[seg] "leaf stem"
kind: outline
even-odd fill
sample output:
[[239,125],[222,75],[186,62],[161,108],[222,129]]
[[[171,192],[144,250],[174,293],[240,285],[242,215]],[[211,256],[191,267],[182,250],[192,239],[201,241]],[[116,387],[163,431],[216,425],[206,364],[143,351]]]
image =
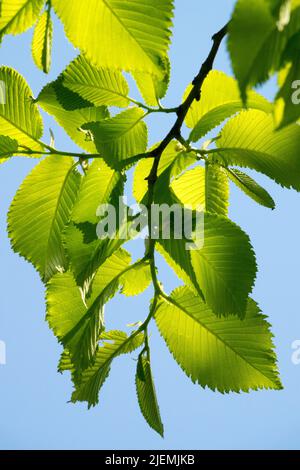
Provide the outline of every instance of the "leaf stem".
[[178,111],[178,107],[170,108],[164,108],[160,105],[159,107],[155,108],[146,105],[146,104],[134,99],[130,97],[127,97],[127,98],[130,102],[147,111],[147,114],[156,113],[167,113],[165,114],[177,113]]

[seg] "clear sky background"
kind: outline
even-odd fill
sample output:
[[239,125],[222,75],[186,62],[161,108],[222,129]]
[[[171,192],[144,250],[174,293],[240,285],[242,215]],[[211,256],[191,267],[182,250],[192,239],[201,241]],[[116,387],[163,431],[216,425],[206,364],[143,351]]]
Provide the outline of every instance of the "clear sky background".
[[[258,181],[265,185],[277,202],[277,211],[270,211],[257,205],[232,187],[231,216],[250,236],[257,255],[259,272],[253,296],[272,323],[284,391],[276,392],[265,391],[240,394],[221,395],[192,384],[171,357],[164,342],[153,324],[151,339],[153,369],[162,416],[165,426],[164,441],[146,425],[139,411],[136,399],[134,381],[136,355],[120,357],[114,363],[110,377],[103,387],[99,406],[88,411],[84,404],[67,404],[72,390],[68,375],[57,375],[56,368],[61,348],[45,322],[44,289],[34,269],[11,251],[6,232],[6,214],[14,194],[23,179],[36,162],[28,159],[15,159],[0,167],[0,338],[7,343],[7,364],[0,367],[0,449],[300,449],[300,367],[291,362],[293,340],[300,339],[299,283],[300,249],[299,194],[281,188],[260,175],[256,175]],[[171,49],[172,81],[165,104],[170,106],[177,105],[187,84],[191,81],[210,48],[210,37],[229,19],[234,2],[230,0],[211,0],[207,2],[196,0],[176,0],[173,44]],[[32,30],[18,37],[5,37],[0,50],[0,63],[14,67],[25,76],[36,96],[44,84],[56,77],[77,53],[71,44],[65,39],[62,26],[55,19],[54,58],[50,76],[46,77],[34,67],[30,54]],[[152,292],[148,291],[140,297],[128,300],[118,296],[106,308],[107,326],[122,328],[128,323],[145,318]],[[57,148],[71,151],[76,149],[64,132],[58,128],[50,117],[45,116],[45,141],[49,139],[49,126],[55,131]],[[149,121],[151,144],[159,140],[169,128],[172,118],[156,116]],[[216,62],[216,68],[231,74],[228,54],[223,46]],[[160,261],[161,278],[169,290],[176,284],[170,270]],[[273,81],[262,90],[266,96],[272,97],[275,91]],[[141,248],[138,243],[132,246],[136,257]]]

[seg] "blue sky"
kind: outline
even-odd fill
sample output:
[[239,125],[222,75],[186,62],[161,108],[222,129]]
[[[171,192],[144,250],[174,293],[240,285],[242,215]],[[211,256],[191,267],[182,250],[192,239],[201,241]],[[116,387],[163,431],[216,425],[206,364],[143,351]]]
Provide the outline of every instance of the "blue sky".
[[[278,392],[267,391],[222,396],[192,384],[173,360],[153,324],[151,338],[153,369],[162,416],[165,424],[165,440],[160,439],[145,423],[138,409],[134,386],[135,356],[118,358],[113,366],[110,378],[103,387],[99,406],[87,412],[85,405],[67,404],[72,389],[68,375],[60,376],[56,371],[60,348],[45,322],[44,289],[34,269],[11,251],[6,232],[6,214],[12,198],[20,183],[35,163],[27,159],[15,159],[0,167],[0,340],[5,341],[7,349],[7,364],[0,367],[0,449],[299,449],[300,415],[299,411],[300,367],[291,363],[292,342],[300,338],[299,283],[300,249],[299,194],[280,188],[259,174],[255,176],[270,192],[277,203],[276,212],[263,209],[232,187],[231,218],[249,234],[257,255],[259,273],[253,295],[272,324],[281,375],[285,390]],[[174,38],[171,51],[172,81],[165,104],[169,106],[177,105],[186,86],[196,73],[210,46],[210,38],[229,18],[234,2],[215,0],[204,2],[197,0],[176,0]],[[50,76],[46,77],[34,67],[30,54],[31,31],[17,37],[5,37],[0,50],[0,62],[15,68],[24,75],[36,95],[44,84],[56,77],[76,54],[72,45],[65,40],[62,26],[55,20],[54,60]],[[119,296],[110,303],[106,311],[108,327],[120,327],[146,317],[151,291],[130,301]],[[149,119],[151,144],[160,139],[170,127],[172,117]],[[49,138],[47,129],[51,127],[55,131],[57,148],[67,150],[77,149],[49,117],[45,116],[45,141]],[[231,74],[227,51],[223,46],[216,62],[216,68]],[[160,261],[160,277],[169,289],[175,284],[175,279],[169,269]],[[275,92],[274,81],[262,90],[270,98]],[[134,244],[133,251],[136,256],[142,247]]]

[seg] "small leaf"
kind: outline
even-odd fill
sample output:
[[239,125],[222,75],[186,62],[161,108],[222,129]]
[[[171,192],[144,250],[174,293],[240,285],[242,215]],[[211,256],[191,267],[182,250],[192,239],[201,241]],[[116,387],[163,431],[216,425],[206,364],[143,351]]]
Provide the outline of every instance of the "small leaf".
[[236,169],[231,168],[226,171],[229,177],[244,193],[250,197],[255,201],[263,206],[267,207],[271,209],[275,209],[275,203],[274,201],[267,191],[263,188],[250,177],[246,174]]
[[32,44],[32,53],[34,61],[37,67],[47,74],[50,70],[51,64],[51,56],[53,33],[53,25],[50,10],[46,10],[40,17],[35,27]]
[[[136,387],[139,405],[142,413],[149,426],[157,432],[163,437],[164,431],[157,400],[155,388],[153,380],[150,362],[149,358],[143,355],[140,355],[138,360],[136,378]],[[143,379],[141,376],[141,372],[138,370],[143,371]]]
[[0,135],[0,163],[1,163],[7,159],[7,158],[12,157],[14,153],[18,150],[18,143],[16,140],[12,139],[9,137]]
[[134,333],[128,336],[123,332],[119,331],[112,331],[104,334],[100,338],[103,344],[98,348],[94,365],[83,372],[81,380],[79,384],[75,384],[75,390],[72,396],[72,402],[81,401],[87,401],[89,408],[96,405],[99,400],[98,396],[101,388],[105,381],[109,373],[112,362],[114,358],[122,354],[130,353],[142,345],[144,340],[144,336],[143,333]]
[[93,282],[91,295],[84,298],[80,289],[77,285],[71,272],[58,274],[51,279],[47,287],[47,318],[49,325],[53,330],[58,339],[70,352],[72,361],[77,370],[81,370],[89,367],[94,359],[100,335],[104,328],[104,306],[108,301],[118,291],[119,285],[119,279],[123,271],[127,269],[130,262],[130,256],[124,251],[120,250],[106,260],[96,274]]

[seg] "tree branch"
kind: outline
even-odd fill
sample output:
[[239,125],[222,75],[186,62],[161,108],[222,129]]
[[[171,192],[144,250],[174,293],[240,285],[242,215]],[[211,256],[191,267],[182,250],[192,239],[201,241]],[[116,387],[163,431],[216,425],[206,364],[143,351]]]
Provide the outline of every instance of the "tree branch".
[[154,201],[155,184],[158,177],[158,170],[161,157],[164,151],[173,139],[177,139],[180,143],[183,139],[181,133],[181,129],[188,112],[194,101],[200,101],[202,88],[204,82],[212,68],[221,44],[228,31],[228,23],[223,28],[212,37],[213,43],[212,47],[206,59],[202,65],[199,72],[192,82],[193,87],[185,100],[177,109],[177,118],[175,123],[162,142],[153,150],[146,155],[150,157],[154,158],[153,164],[149,176],[147,177],[148,183],[148,199],[147,203],[148,213],[149,245],[147,249],[147,255],[150,261],[151,272],[155,293],[155,297],[162,295],[164,296],[157,278],[155,262],[155,240],[151,238],[152,221],[151,212],[151,207]]
[[202,86],[210,71],[212,70],[215,59],[222,41],[226,35],[228,30],[228,24],[226,24],[220,31],[213,35],[212,40],[213,40],[213,44],[208,56],[202,65],[198,74],[194,79],[192,83],[193,86],[185,101],[177,108],[177,118],[175,123],[167,135],[157,148],[152,151],[151,154],[155,159],[150,173],[148,179],[150,185],[155,183],[157,178],[157,173],[160,159],[163,152],[172,140],[181,138],[181,129],[187,114],[194,101],[200,101]]

